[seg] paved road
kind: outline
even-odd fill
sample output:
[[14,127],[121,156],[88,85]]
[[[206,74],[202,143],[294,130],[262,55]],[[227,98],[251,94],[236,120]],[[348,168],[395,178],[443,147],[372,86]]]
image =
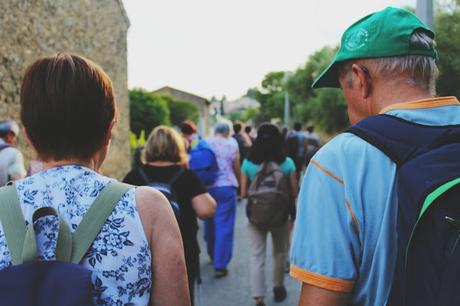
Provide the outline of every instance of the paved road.
[[[240,202],[237,206],[237,214],[235,230],[235,241],[232,260],[228,268],[229,272],[228,276],[220,279],[214,278],[214,271],[205,250],[206,250],[203,238],[202,223],[199,233],[199,241],[202,252],[201,257],[201,270],[203,282],[201,286],[201,304],[196,303],[195,306],[254,306],[255,302],[250,295],[249,272],[249,240],[246,227],[247,221],[245,214],[245,202]],[[288,293],[286,300],[281,303],[274,302],[272,291],[272,271],[273,263],[271,253],[271,236],[267,250],[266,272],[267,278],[267,292],[265,302],[267,306],[297,306],[300,288],[300,283],[286,274],[285,283]],[[199,301],[198,294],[196,300]]]

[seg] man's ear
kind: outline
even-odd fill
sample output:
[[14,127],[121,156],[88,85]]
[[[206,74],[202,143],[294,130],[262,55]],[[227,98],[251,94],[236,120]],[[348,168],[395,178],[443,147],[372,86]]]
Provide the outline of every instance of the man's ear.
[[115,125],[115,120],[113,120],[110,124],[104,140],[104,145],[108,146],[110,143],[110,141],[112,137],[112,132]]
[[357,64],[353,64],[352,67],[352,72],[353,74],[356,78],[355,83],[361,91],[361,94],[363,99],[367,99],[369,96],[371,92],[371,80],[368,71],[366,71],[361,67]]

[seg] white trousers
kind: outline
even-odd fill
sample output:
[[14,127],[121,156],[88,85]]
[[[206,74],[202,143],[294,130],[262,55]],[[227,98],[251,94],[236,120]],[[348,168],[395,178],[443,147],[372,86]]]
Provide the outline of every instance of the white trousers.
[[284,272],[289,246],[289,231],[288,220],[286,223],[279,227],[268,229],[262,229],[248,222],[248,230],[250,241],[251,256],[250,259],[250,273],[251,293],[252,297],[264,297],[266,293],[265,268],[267,237],[268,232],[271,233],[273,249],[273,259],[274,263],[273,276],[273,287],[284,286]]

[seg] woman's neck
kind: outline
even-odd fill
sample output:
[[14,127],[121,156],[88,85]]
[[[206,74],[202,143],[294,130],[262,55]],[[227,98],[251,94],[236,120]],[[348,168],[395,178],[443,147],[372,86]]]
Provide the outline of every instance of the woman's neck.
[[148,162],[147,164],[152,166],[161,167],[172,166],[177,165],[177,163],[168,161],[155,161],[153,162]]
[[99,167],[97,166],[95,161],[91,160],[92,161],[81,161],[75,160],[69,159],[71,160],[50,161],[47,161],[43,162],[43,170],[44,170],[61,166],[72,165],[76,165],[85,167],[97,172],[99,171]]

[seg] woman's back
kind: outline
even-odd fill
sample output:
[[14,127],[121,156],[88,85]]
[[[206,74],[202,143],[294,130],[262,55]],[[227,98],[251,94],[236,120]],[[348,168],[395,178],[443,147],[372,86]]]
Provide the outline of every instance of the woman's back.
[[185,252],[186,260],[196,259],[198,262],[199,248],[196,236],[198,229],[198,225],[195,212],[192,205],[192,199],[198,195],[206,193],[205,187],[202,184],[194,172],[176,165],[168,166],[154,166],[146,164],[141,166],[149,181],[147,183],[138,169],[130,171],[123,180],[126,183],[138,186],[147,185],[152,182],[159,183],[169,183],[180,207],[180,211],[179,224],[181,231]]
[[210,146],[215,154],[218,162],[219,170],[219,174],[217,179],[213,186],[214,187],[232,186],[237,187],[238,183],[233,167],[233,161],[237,158],[238,154],[238,144],[233,137],[226,138],[218,136],[212,136],[205,139]]
[[[152,283],[151,251],[136,207],[135,192],[133,188],[124,195],[117,205],[83,259],[82,265],[93,271],[94,300],[95,304],[114,305],[131,303],[135,305],[148,305]],[[33,213],[38,207],[49,206],[56,208],[59,212],[61,217],[66,220],[72,231],[76,229],[85,214],[100,192],[112,179],[100,175],[85,167],[68,165],[45,170],[25,179],[15,182],[23,213],[27,222],[30,222]],[[39,260],[55,260],[55,252],[58,223],[56,218],[48,216],[37,220],[34,225],[36,232]],[[0,230],[0,270],[11,265],[11,259],[3,232]]]

